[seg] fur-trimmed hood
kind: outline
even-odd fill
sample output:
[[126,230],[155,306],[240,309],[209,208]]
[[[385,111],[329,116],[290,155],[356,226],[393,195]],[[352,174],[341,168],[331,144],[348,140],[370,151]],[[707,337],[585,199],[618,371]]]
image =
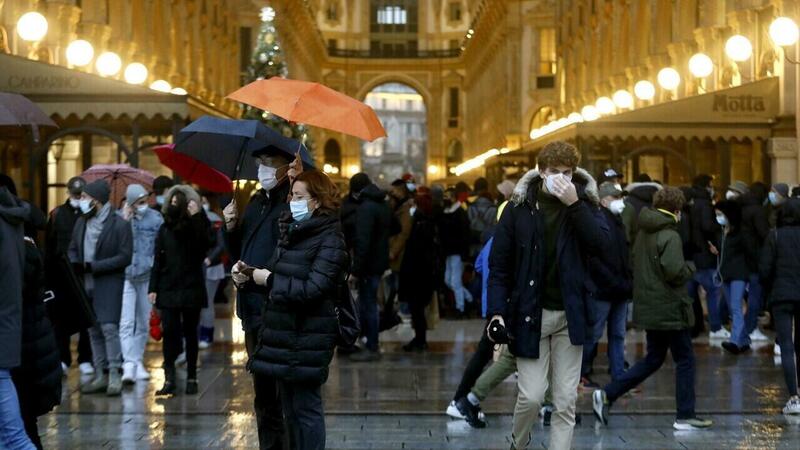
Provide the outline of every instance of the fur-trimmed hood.
[[[596,205],[600,204],[597,182],[587,171],[579,167],[574,173],[572,180],[576,185],[584,189],[578,189],[579,198],[587,199]],[[527,172],[518,182],[515,187],[510,200],[515,205],[519,205],[525,202],[528,196],[530,188],[533,183],[541,183],[542,179],[538,170],[534,169]]]
[[163,204],[161,209],[163,214],[166,214],[168,208],[171,203],[172,198],[175,193],[179,191],[183,193],[186,197],[188,202],[194,200],[198,206],[202,207],[202,200],[200,196],[195,189],[194,189],[189,185],[182,184],[184,185],[176,185],[170,188],[165,194],[164,204]]

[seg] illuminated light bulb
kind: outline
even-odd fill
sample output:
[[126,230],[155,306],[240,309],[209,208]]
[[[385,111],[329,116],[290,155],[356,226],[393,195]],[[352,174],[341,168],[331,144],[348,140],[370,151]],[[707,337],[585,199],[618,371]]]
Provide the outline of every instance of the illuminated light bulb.
[[596,101],[595,105],[598,111],[602,114],[610,114],[614,112],[616,107],[613,101],[609,97],[603,96]]
[[600,118],[600,113],[597,108],[593,105],[587,105],[580,111],[584,121],[592,121],[596,120]]
[[568,118],[571,123],[578,123],[583,122],[583,117],[580,113],[576,112],[574,112],[570,114],[569,113]]
[[632,95],[626,90],[620,90],[616,91],[613,95],[613,101],[615,105],[619,108],[624,109],[629,109],[633,107],[634,103],[634,99]]
[[653,99],[655,95],[655,86],[649,81],[645,80],[641,80],[635,84],[634,88],[634,92],[637,98],[641,100],[647,101]]
[[660,70],[657,76],[658,82],[661,87],[667,90],[675,90],[679,85],[681,80],[680,75],[675,69],[668,67]]
[[94,56],[94,48],[87,40],[74,40],[67,46],[66,53],[67,62],[73,66],[86,66],[91,62]]
[[713,62],[710,57],[703,53],[697,53],[690,58],[688,64],[689,69],[692,74],[693,75],[698,78],[704,78],[709,76],[713,71]]
[[170,90],[171,95],[172,94],[177,95],[188,95],[188,93],[185,89],[178,87],[176,87]]
[[772,23],[769,28],[769,33],[771,38],[776,45],[781,46],[788,46],[796,44],[800,38],[800,30],[795,22],[791,18],[785,17],[777,17]]
[[47,33],[48,29],[48,21],[43,15],[37,12],[29,12],[22,15],[17,22],[17,32],[21,39],[31,42],[41,41]]
[[135,62],[128,65],[125,69],[124,74],[124,80],[130,84],[141,84],[145,82],[149,73],[147,68],[143,64]]
[[751,42],[745,36],[739,35],[734,35],[727,40],[725,46],[725,52],[728,57],[734,61],[741,62],[748,60],[752,55],[753,50]]
[[122,66],[122,62],[119,56],[113,52],[104,52],[98,56],[95,65],[98,72],[101,76],[112,76],[117,74],[120,70]]
[[168,93],[170,92],[172,88],[169,82],[160,79],[155,81],[151,83],[150,88],[157,91]]

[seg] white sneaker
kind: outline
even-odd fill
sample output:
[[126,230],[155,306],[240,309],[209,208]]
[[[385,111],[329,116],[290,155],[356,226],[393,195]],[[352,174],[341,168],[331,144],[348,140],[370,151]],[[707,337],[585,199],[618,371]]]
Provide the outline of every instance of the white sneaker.
[[187,353],[183,352],[179,354],[175,362],[176,365],[182,365],[186,364],[186,354]]
[[796,396],[792,396],[787,402],[783,410],[783,415],[800,415],[800,397]]
[[88,362],[84,362],[79,364],[79,369],[82,375],[92,375],[96,372],[92,364]]
[[150,379],[150,375],[144,365],[141,362],[137,364],[136,369],[136,379],[139,380],[148,380]]
[[729,331],[724,328],[721,328],[721,329],[715,332],[709,332],[709,339],[730,339],[731,335]]
[[123,372],[121,380],[124,385],[131,385],[135,383],[136,365],[131,362],[127,362],[123,364]]
[[757,327],[749,336],[750,340],[753,341],[766,341],[770,340],[770,338],[764,334]]
[[204,350],[208,349],[211,345],[211,343],[207,341],[201,340],[198,343],[198,347],[200,350]]
[[465,418],[464,417],[460,412],[456,406],[456,402],[455,401],[451,401],[447,408],[446,413],[449,417],[456,419],[462,420]]
[[773,352],[774,356],[781,356],[781,349],[778,343],[775,343],[774,345]]

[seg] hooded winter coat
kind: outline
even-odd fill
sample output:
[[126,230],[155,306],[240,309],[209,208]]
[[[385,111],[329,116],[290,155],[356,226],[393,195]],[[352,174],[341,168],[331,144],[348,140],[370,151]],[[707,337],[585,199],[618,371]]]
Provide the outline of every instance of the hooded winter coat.
[[7,187],[0,187],[0,256],[0,289],[2,293],[0,297],[0,342],[3,346],[3,350],[0,354],[0,369],[9,369],[20,365],[22,306],[22,285],[25,256],[25,251],[23,225],[30,215],[30,207],[8,191]]
[[437,285],[437,281],[443,278],[442,270],[444,263],[439,244],[436,223],[431,215],[417,209],[412,219],[412,226],[411,233],[406,245],[405,252],[400,271],[399,286],[399,295],[401,302],[427,305],[431,300],[431,296]]
[[393,213],[396,221],[400,226],[400,232],[390,237],[389,246],[390,267],[393,272],[400,272],[406,246],[411,232],[412,224],[412,218],[410,212],[411,200],[404,200],[400,205],[396,206]]
[[629,243],[633,243],[638,233],[638,218],[642,209],[651,207],[654,194],[663,188],[658,183],[650,182],[644,182],[642,183],[632,183],[626,186],[624,190],[628,193],[625,199],[626,207],[622,214],[622,218],[627,234]]
[[[509,349],[516,357],[538,358],[542,323],[542,303],[546,282],[546,267],[556,262],[544,260],[545,232],[544,218],[537,199],[544,180],[534,169],[528,172],[517,184],[510,203],[503,211],[495,233],[489,264],[488,310],[487,316],[502,315],[510,338]],[[589,274],[587,263],[589,256],[598,256],[606,251],[609,240],[609,230],[600,216],[596,181],[584,169],[577,169],[572,179],[580,200],[563,210],[556,244],[560,286],[568,324],[570,340],[573,345],[582,345],[592,331],[596,288]]]
[[722,243],[719,249],[720,253],[720,274],[724,282],[728,282],[736,280],[743,281],[748,281],[751,273],[747,263],[747,250],[746,239],[742,229],[742,209],[739,201],[726,201],[717,202],[715,208],[723,212],[729,221],[728,231],[724,233],[721,239]]
[[442,246],[443,256],[460,255],[465,262],[468,258],[470,239],[470,225],[467,213],[462,206],[454,204],[450,207],[445,209],[439,214],[437,222],[440,242]]
[[267,269],[272,272],[269,279],[270,291],[269,300],[265,303],[263,315],[264,322],[260,332],[259,343],[248,364],[248,368],[251,372],[293,383],[323,384],[328,379],[328,367],[332,359],[338,332],[338,322],[335,306],[336,299],[346,282],[344,276],[349,264],[349,259],[337,215],[316,214],[307,220],[295,222],[287,213],[280,219],[281,238]]
[[[156,306],[160,308],[204,308],[207,304],[207,294],[205,288],[204,266],[203,262],[214,238],[210,222],[202,209],[197,214],[182,217],[177,223],[171,223],[167,220],[160,228],[156,239],[154,264],[151,274],[148,292],[157,293]],[[172,186],[166,194],[163,210],[165,217],[175,192],[180,191],[184,193],[188,201],[194,200],[200,207],[200,197],[191,187],[184,185]]]
[[[290,209],[286,199],[290,189],[288,181],[278,185],[268,193],[262,190],[257,192],[251,199],[244,211],[238,226],[232,230],[224,233],[225,242],[228,253],[233,261],[241,260],[252,267],[264,267],[271,257],[276,247],[279,235],[278,222],[279,216]],[[253,283],[248,283],[238,290],[237,309],[237,315],[242,321],[244,330],[248,332],[256,332],[261,325],[262,305],[267,295],[266,289]]]
[[[94,283],[92,298],[92,304],[97,317],[98,323],[119,323],[122,305],[122,299],[126,267],[131,264],[133,249],[133,236],[130,224],[112,211],[103,223],[102,231],[97,241],[94,260],[91,264]],[[80,266],[84,266],[84,241],[87,225],[87,216],[82,216],[76,223],[69,251],[69,258],[72,263]]]
[[392,213],[385,199],[385,193],[374,184],[370,184],[360,192],[359,204],[356,210],[353,261],[352,273],[359,277],[383,274],[389,267],[389,245],[390,227],[392,220]]
[[760,266],[761,279],[769,293],[769,302],[770,306],[788,303],[800,303],[800,199],[790,198],[782,207],[782,214],[781,221],[776,229],[769,232],[761,255]]
[[745,249],[745,253],[748,270],[752,273],[758,273],[760,254],[766,238],[770,230],[769,221],[769,213],[764,203],[764,199],[751,191],[741,197],[740,202],[742,206],[742,221],[741,228]]
[[693,195],[694,203],[692,207],[692,238],[694,245],[695,253],[686,257],[692,256],[696,266],[697,270],[716,269],[717,265],[717,257],[711,253],[708,243],[710,242],[719,249],[720,241],[721,229],[716,221],[714,209],[712,202],[711,194],[707,189],[700,187],[693,187]]
[[12,371],[12,377],[18,393],[20,405],[24,415],[40,416],[46,414],[61,402],[62,386],[62,374],[61,360],[52,324],[48,318],[43,298],[44,265],[38,248],[30,241],[25,241],[26,254],[25,258],[22,325],[22,353],[20,366]]
[[634,323],[642,330],[679,330],[691,327],[694,323],[692,301],[687,294],[686,283],[693,277],[693,270],[687,263],[682,252],[682,243],[675,218],[661,211],[646,207],[641,213],[638,220],[640,228],[633,247],[633,259],[634,275],[633,279]]
[[602,301],[623,302],[630,300],[632,292],[632,275],[630,261],[630,252],[623,223],[620,217],[610,212],[607,208],[601,207],[600,211],[602,219],[609,231],[609,240],[606,252],[601,255],[589,257],[589,263],[590,271],[597,287],[597,298]]

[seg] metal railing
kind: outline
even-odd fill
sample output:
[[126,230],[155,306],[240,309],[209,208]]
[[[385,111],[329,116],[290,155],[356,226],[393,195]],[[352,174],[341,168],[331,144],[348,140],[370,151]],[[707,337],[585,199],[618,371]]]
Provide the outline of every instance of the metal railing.
[[460,49],[434,50],[420,50],[408,49],[400,50],[394,49],[390,51],[382,49],[376,50],[352,50],[348,49],[328,48],[328,54],[332,57],[355,58],[455,58],[460,56]]

